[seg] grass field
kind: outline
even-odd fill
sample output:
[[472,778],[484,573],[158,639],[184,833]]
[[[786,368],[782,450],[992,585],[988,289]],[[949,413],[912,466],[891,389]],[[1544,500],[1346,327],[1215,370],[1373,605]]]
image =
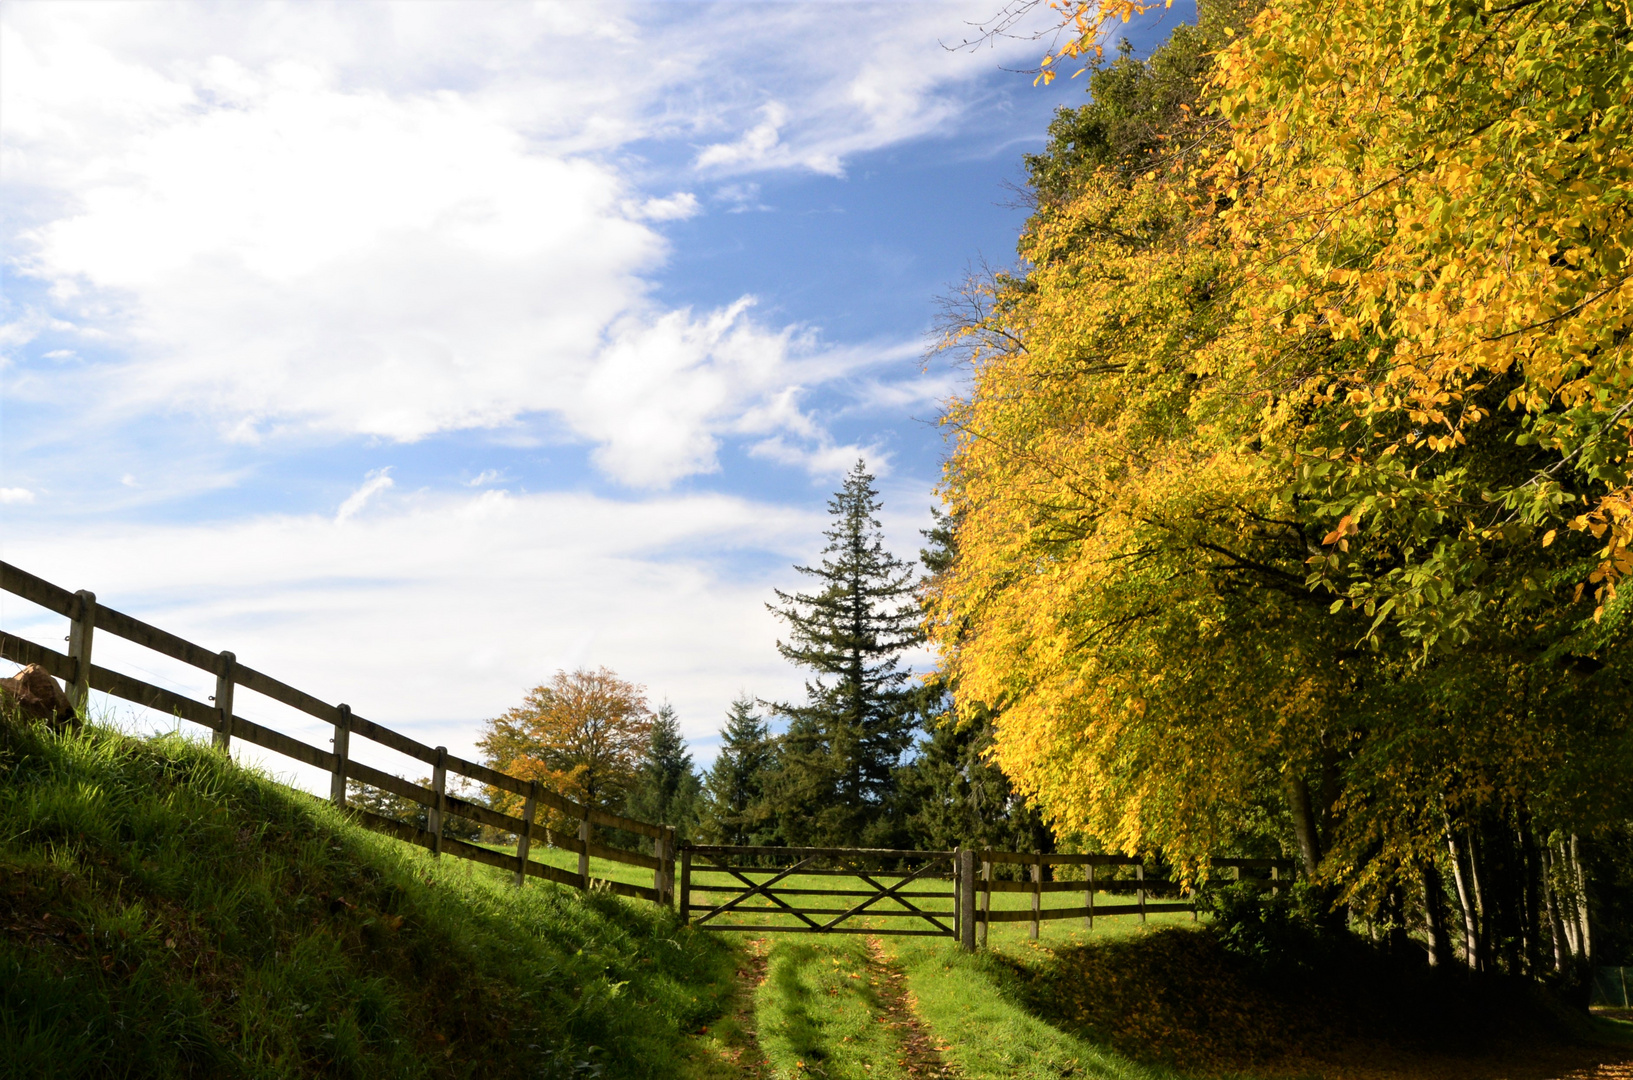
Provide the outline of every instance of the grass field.
[[[1346,1039],[1375,1057],[1409,1044],[1377,1039],[1459,1028],[1486,1039],[1522,1037],[1556,1057],[1531,1057],[1530,1077],[1562,1076],[1607,1051],[1567,1047],[1547,1015],[1522,999],[1365,969],[1264,981],[1219,952],[1216,939],[1186,914],[1098,919],[1092,935],[1080,919],[1044,923],[1041,942],[1027,941],[1025,923],[995,924],[987,951],[964,955],[949,938],[702,933],[655,905],[535,882],[516,890],[505,871],[427,853],[354,826],[325,804],[242,769],[214,750],[174,737],[137,739],[93,727],[73,736],[0,725],[0,1077],[452,1077],[899,1078],[1160,1080],[1199,1075],[1344,1077],[1353,1080],[1500,1075],[1451,1066],[1405,1071],[1332,1071],[1332,1056],[1289,1054],[1286,1048]],[[594,859],[591,874],[649,886],[650,870]],[[792,887],[867,889],[861,879],[805,874]],[[576,854],[536,847],[534,857],[576,870]],[[1028,907],[1026,894],[994,894],[1000,910]],[[872,929],[908,920],[864,915]],[[1631,1028],[1605,1018],[1597,1036]]]

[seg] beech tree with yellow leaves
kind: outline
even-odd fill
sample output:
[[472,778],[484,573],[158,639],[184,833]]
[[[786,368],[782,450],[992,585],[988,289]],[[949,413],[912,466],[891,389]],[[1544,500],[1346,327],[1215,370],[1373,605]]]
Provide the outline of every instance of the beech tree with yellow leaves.
[[[997,714],[994,758],[1066,838],[1132,851],[1160,851],[1192,874],[1205,873],[1207,854],[1277,845],[1297,853],[1329,913],[1364,913],[1407,949],[1415,933],[1436,960],[1575,978],[1592,956],[1593,919],[1625,936],[1610,854],[1628,833],[1633,747],[1623,574],[1632,370],[1627,353],[1628,115],[1633,67],[1626,4],[1459,6],[1334,4],[1210,5],[1152,58],[1095,65],[1092,104],[1057,118],[1048,151],[1027,162],[1039,204],[1021,239],[1022,269],[973,288],[947,342],[971,361],[972,387],[945,416],[955,439],[942,492],[958,525],[957,559],[935,579],[927,612],[961,715]],[[1134,4],[1067,5],[1078,56],[1101,19],[1139,14]]]

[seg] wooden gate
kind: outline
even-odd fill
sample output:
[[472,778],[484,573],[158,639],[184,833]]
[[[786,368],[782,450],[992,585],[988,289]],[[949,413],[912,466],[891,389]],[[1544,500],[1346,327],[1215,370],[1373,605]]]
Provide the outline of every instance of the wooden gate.
[[678,904],[684,922],[703,930],[832,934],[854,933],[957,937],[959,933],[958,853],[947,851],[913,851],[886,849],[687,845],[681,848]]

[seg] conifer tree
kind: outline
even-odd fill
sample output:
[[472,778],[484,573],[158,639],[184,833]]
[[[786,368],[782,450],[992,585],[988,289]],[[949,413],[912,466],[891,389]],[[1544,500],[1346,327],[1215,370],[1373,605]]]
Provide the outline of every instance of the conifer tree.
[[890,819],[896,766],[910,742],[917,692],[898,660],[902,652],[922,642],[914,569],[885,550],[877,514],[881,506],[864,461],[859,460],[829,504],[832,522],[820,565],[795,569],[817,581],[818,589],[809,593],[776,592],[778,603],[767,606],[788,624],[789,638],[777,645],[785,658],[811,671],[804,704],[776,704],[774,710],[789,721],[767,795],[782,839],[791,844],[844,845],[880,841],[897,826]]
[[701,784],[692,762],[673,707],[666,702],[657,711],[653,719],[650,741],[626,807],[630,816],[647,821],[676,827],[682,839],[689,839],[696,822]]
[[1051,852],[1056,848],[1053,834],[1035,809],[1027,805],[1000,768],[986,756],[994,741],[994,718],[989,714],[960,723],[940,708],[924,719],[928,736],[919,743],[915,758],[902,770],[900,782],[905,832],[912,846],[927,850],[946,850],[966,845],[994,850]]
[[769,841],[764,793],[766,777],[774,762],[775,746],[764,720],[756,714],[754,699],[740,695],[731,705],[722,734],[721,749],[705,780],[699,833],[712,842],[730,845],[760,844]]

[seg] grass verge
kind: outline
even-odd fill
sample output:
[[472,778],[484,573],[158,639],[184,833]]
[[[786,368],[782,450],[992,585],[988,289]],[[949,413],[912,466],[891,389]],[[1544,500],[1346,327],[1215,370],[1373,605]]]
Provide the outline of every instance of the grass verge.
[[1164,1080],[1174,1074],[1163,1068],[1137,1064],[1094,1041],[1061,1029],[1026,1008],[1026,986],[1012,964],[994,952],[964,953],[949,941],[899,945],[896,959],[904,971],[920,1017],[935,1031],[942,1044],[942,1055],[964,1080],[1055,1080],[1068,1077],[1101,1080]]
[[686,930],[663,908],[538,884],[517,891],[495,870],[451,859],[436,861],[408,846],[351,825],[330,807],[238,767],[219,752],[173,736],[141,740],[91,726],[73,735],[0,721],[0,1077],[510,1077],[684,1075],[689,1051],[683,1036],[712,1020],[732,993],[733,944]]
[[756,1016],[760,1045],[774,1075],[779,1078],[814,1077],[826,1080],[906,1080],[911,1075],[899,1027],[894,1023],[882,983],[890,976],[875,961],[864,938],[857,936],[808,937],[791,935],[772,940],[765,979],[756,995]]

